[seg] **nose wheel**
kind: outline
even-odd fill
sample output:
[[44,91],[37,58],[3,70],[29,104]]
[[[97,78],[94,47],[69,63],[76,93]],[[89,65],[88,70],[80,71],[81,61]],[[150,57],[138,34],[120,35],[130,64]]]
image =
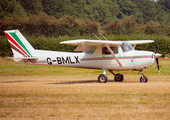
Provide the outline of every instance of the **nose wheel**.
[[148,80],[148,78],[147,77],[143,75],[143,76],[140,77],[140,82],[146,83]]
[[140,70],[142,76],[140,78],[140,82],[144,83],[148,82],[148,78],[144,75],[143,74],[143,70]]

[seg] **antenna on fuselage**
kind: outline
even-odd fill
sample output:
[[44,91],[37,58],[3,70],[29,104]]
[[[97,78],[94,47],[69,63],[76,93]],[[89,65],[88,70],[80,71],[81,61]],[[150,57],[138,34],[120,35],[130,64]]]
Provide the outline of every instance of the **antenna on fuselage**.
[[92,33],[94,36],[100,40],[101,40],[101,39],[97,37],[94,33]]
[[108,41],[107,38],[106,38],[100,33],[104,39]]

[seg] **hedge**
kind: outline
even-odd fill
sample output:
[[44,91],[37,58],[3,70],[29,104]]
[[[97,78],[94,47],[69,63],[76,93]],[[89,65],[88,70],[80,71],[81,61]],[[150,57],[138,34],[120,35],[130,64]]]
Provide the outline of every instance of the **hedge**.
[[[35,37],[26,36],[24,35],[26,38],[35,49],[47,50],[58,51],[65,51],[70,52],[74,51],[74,50],[76,46],[64,45],[62,45],[58,44],[62,41],[78,39],[96,39],[95,37],[83,36],[79,36],[71,37],[67,35],[65,36],[60,36],[56,38],[54,37],[39,36],[40,37],[33,36]],[[157,52],[162,54],[164,58],[164,56],[168,56],[170,53],[170,37],[166,36],[162,36],[158,35],[157,36],[153,35],[139,34],[134,34],[132,35],[110,35],[104,36],[109,40],[155,40],[155,44]],[[3,57],[8,56],[12,56],[12,54],[10,46],[5,35],[4,36],[0,36],[0,56]],[[150,43],[150,44],[137,45],[135,49],[138,50],[154,51],[154,44]],[[104,39],[101,37],[100,35],[100,39]]]

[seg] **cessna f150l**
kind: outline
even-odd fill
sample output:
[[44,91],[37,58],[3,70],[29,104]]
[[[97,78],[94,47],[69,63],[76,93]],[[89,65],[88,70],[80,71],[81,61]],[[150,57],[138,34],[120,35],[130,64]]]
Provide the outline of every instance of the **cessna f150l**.
[[35,50],[31,45],[20,32],[19,30],[8,30],[4,32],[6,33],[6,35],[11,47],[12,51],[14,55],[13,60],[22,63],[32,64],[49,65],[69,67],[85,68],[94,69],[99,69],[103,70],[103,74],[98,75],[98,82],[102,83],[106,83],[108,79],[106,75],[106,70],[107,70],[113,74],[116,82],[121,82],[125,79],[124,78],[123,74],[120,73],[114,74],[113,71],[132,70],[139,70],[141,73],[140,82],[147,82],[148,78],[144,75],[143,74],[143,69],[152,66],[155,62],[156,60],[158,68],[158,69],[160,73],[158,59],[161,55],[161,54],[155,52],[143,51],[138,51],[134,49],[136,45],[140,44],[151,43],[155,41],[151,40],[144,40],[122,41],[112,41],[96,40],[92,40],[82,39],[59,42],[62,44],[67,44],[76,46],[78,47],[74,50],[77,51],[84,51],[80,53],[66,52],[51,51],[43,50]]

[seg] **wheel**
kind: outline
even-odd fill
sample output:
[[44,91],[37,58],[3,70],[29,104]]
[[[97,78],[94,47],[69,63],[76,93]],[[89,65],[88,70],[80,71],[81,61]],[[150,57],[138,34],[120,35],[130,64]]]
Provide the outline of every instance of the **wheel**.
[[108,79],[106,75],[104,74],[100,74],[98,77],[98,82],[101,83],[106,83]]
[[123,74],[119,73],[117,73],[114,78],[115,81],[117,82],[121,82],[125,79],[124,78]]
[[140,82],[146,83],[148,80],[148,78],[147,77],[143,75],[143,78],[141,75],[140,80]]

